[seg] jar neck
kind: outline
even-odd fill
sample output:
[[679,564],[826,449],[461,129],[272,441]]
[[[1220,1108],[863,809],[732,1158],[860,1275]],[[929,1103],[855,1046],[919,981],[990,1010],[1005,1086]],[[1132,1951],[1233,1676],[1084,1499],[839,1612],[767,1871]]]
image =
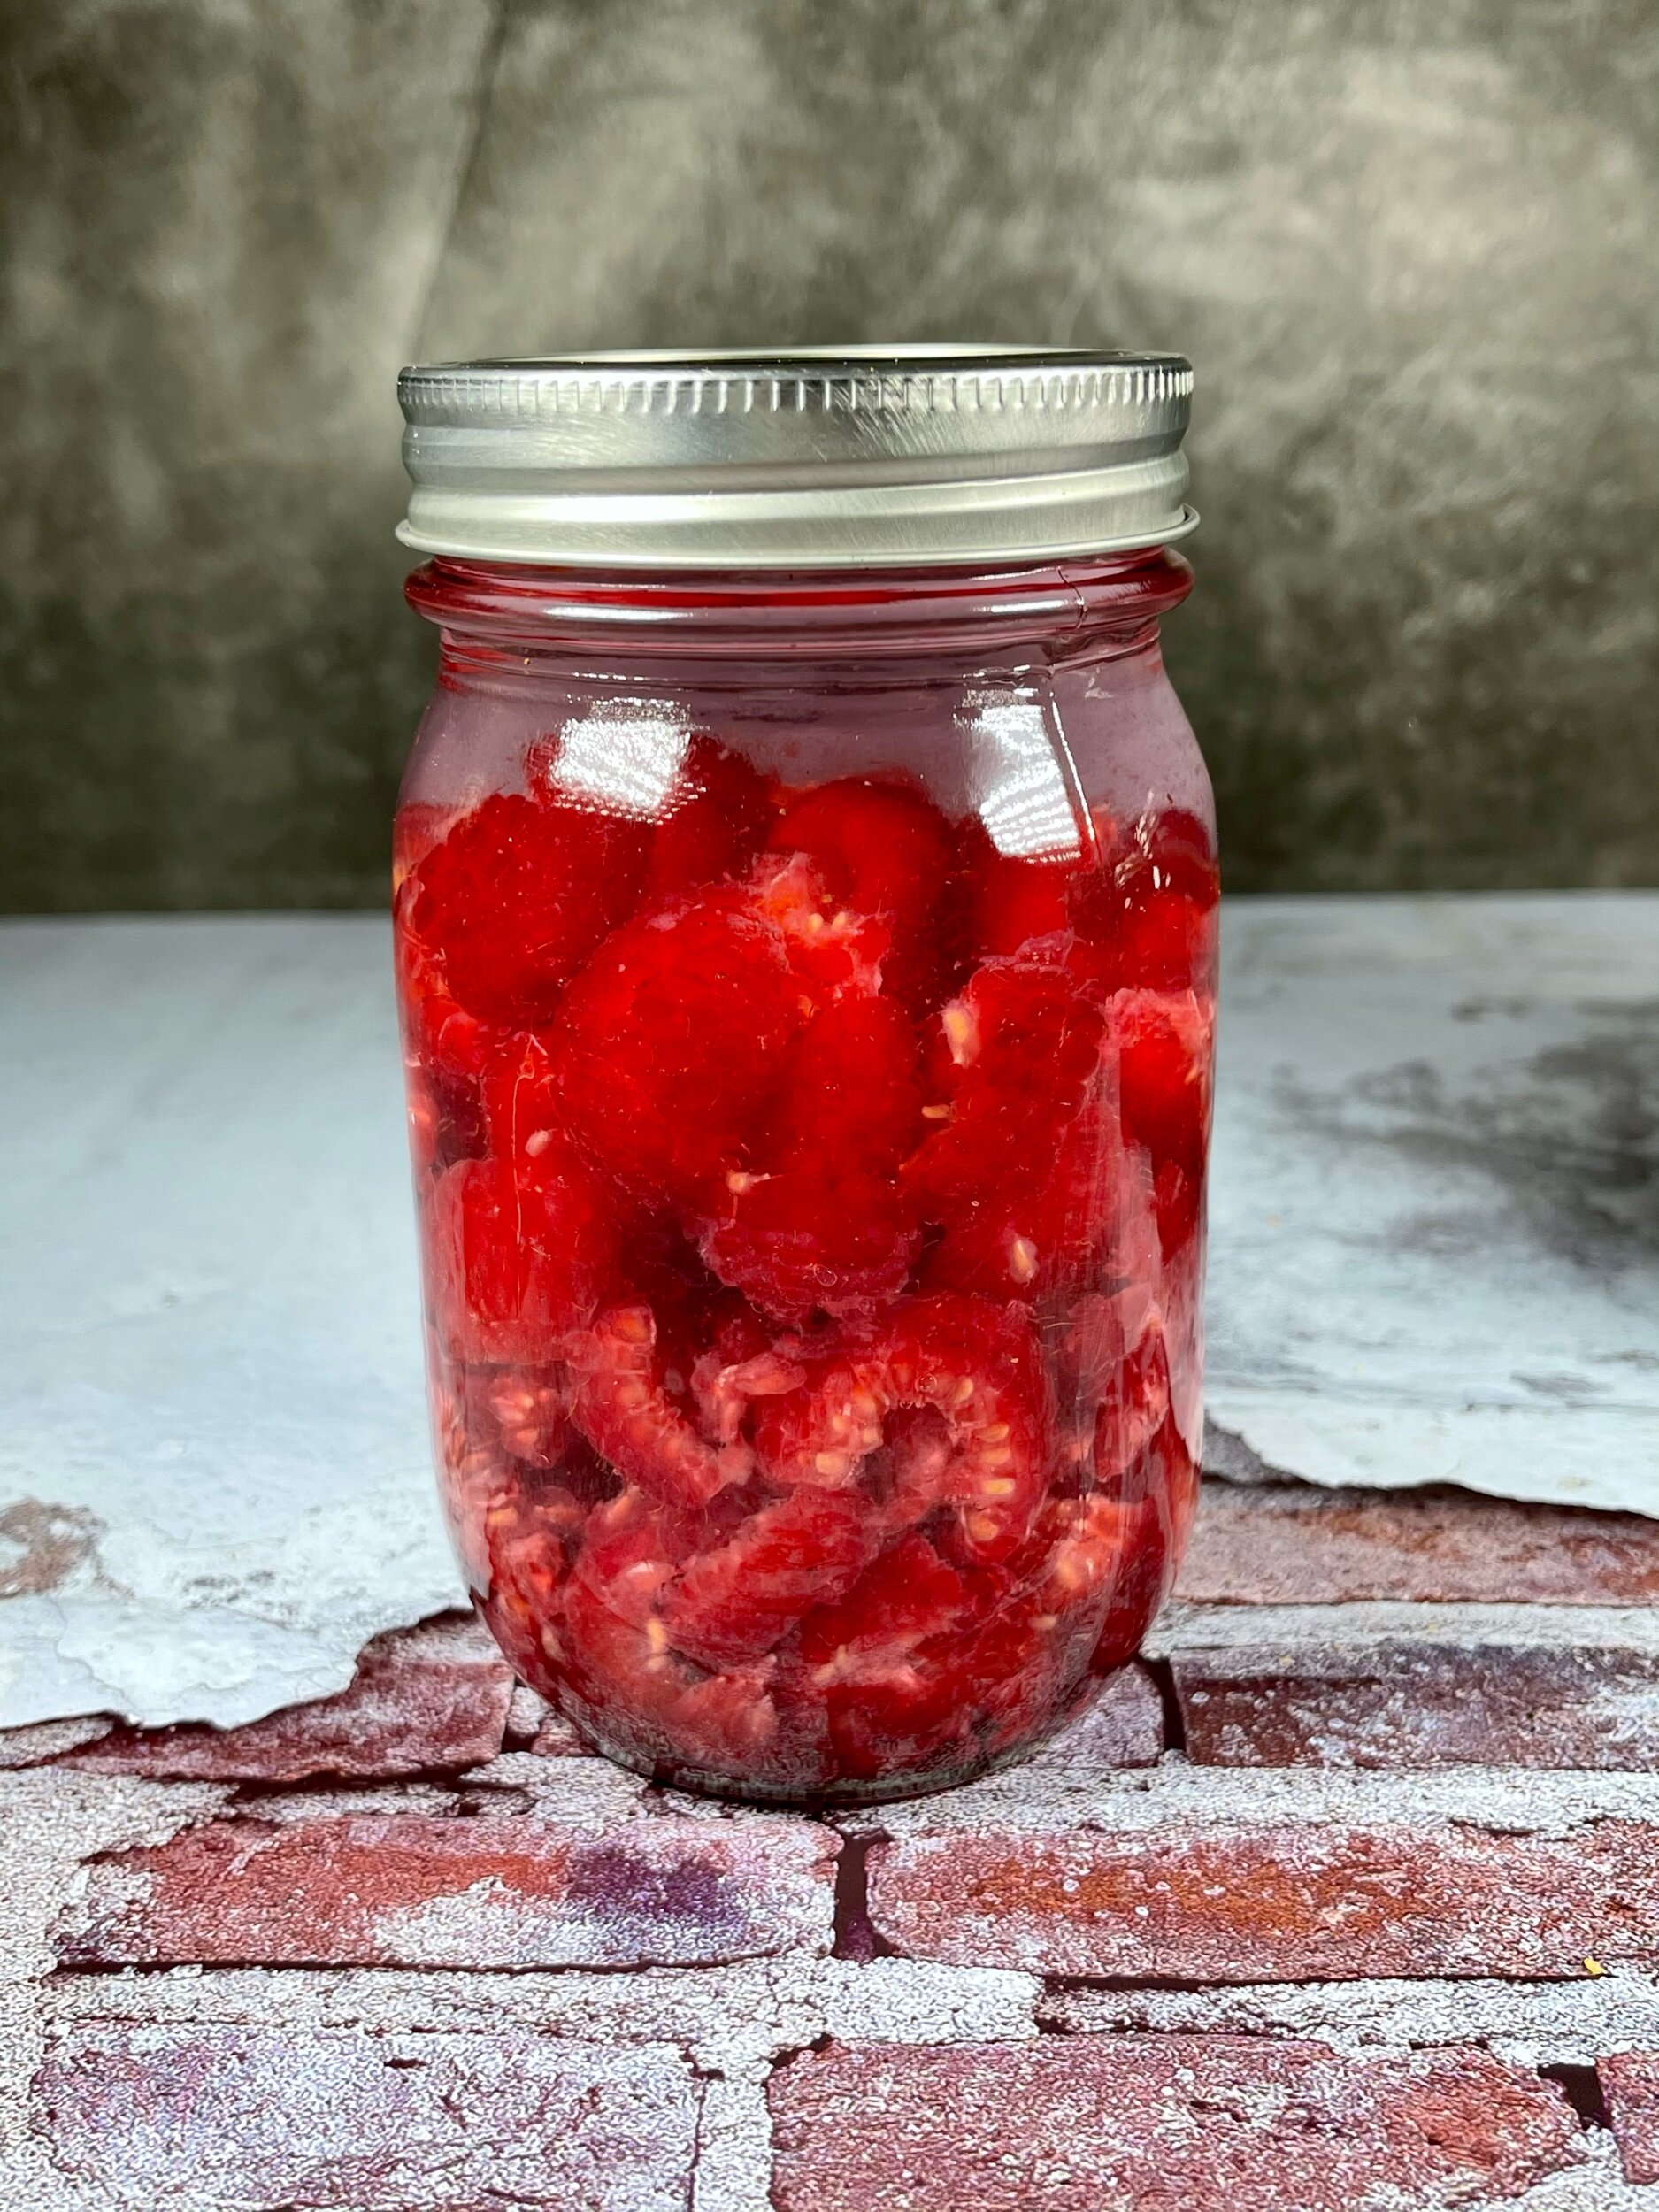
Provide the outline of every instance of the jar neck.
[[411,606],[442,629],[445,672],[457,677],[511,657],[580,655],[664,660],[698,657],[780,662],[835,661],[876,656],[959,662],[963,657],[1092,657],[1135,651],[1155,644],[1159,617],[1186,598],[1193,581],[1188,564],[1167,547],[1000,568],[814,572],[609,572],[434,558],[409,576],[404,590]]

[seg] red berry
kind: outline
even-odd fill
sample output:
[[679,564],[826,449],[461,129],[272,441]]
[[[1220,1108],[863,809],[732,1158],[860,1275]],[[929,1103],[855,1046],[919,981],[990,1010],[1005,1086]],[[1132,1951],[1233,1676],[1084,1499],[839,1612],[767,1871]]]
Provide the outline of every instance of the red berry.
[[[1052,1413],[1041,1348],[1024,1309],[942,1294],[905,1301],[878,1328],[848,1332],[841,1346],[818,1356],[802,1390],[770,1402],[755,1419],[756,1448],[767,1479],[782,1484],[844,1490],[862,1483],[874,1483],[887,1491],[881,1519],[896,1532],[899,1512],[914,1520],[945,1509],[968,1555],[984,1560],[1006,1556],[1025,1536],[1047,1479]],[[888,1462],[887,1425],[893,1415],[911,1409],[931,1409],[943,1422],[946,1449],[926,1455],[927,1490],[920,1490],[914,1463],[896,1469]]]
[[737,1444],[719,1449],[707,1441],[667,1394],[657,1350],[656,1322],[649,1306],[608,1309],[588,1329],[566,1338],[564,1348],[570,1364],[572,1419],[595,1448],[630,1481],[661,1500],[682,1506],[705,1503],[728,1485],[745,1480],[752,1467],[748,1452]]
[[424,802],[405,802],[397,809],[393,830],[393,887],[396,895],[410,874],[440,841],[457,818],[457,810],[452,805]]
[[781,932],[794,971],[811,1013],[845,991],[867,995],[878,991],[893,939],[889,923],[841,905],[813,864],[803,854],[787,858],[763,857],[750,873],[749,894],[755,910]]
[[776,812],[771,786],[749,763],[704,733],[692,737],[662,820],[652,832],[645,876],[646,903],[654,908],[675,895],[740,873],[763,848]]
[[1104,866],[1076,879],[1070,900],[1072,924],[1080,940],[1077,964],[1102,989],[1214,990],[1215,919],[1219,882],[1210,834],[1194,816],[1177,809],[1160,813],[1149,809],[1110,840]]
[[804,1487],[749,1517],[726,1542],[700,1553],[687,1564],[664,1598],[661,1617],[675,1648],[710,1666],[719,1667],[754,1659],[772,1648],[810,1607],[840,1597],[852,1586],[876,1548],[879,1537],[863,1501],[845,1491]]
[[883,970],[883,983],[909,1005],[926,1004],[938,972],[940,950],[936,933],[940,905],[954,859],[952,834],[943,818],[919,789],[907,783],[849,777],[787,797],[769,842],[775,852],[806,854],[823,875],[834,899],[861,914],[880,917],[890,927],[893,942]]
[[591,1156],[647,1203],[676,1205],[707,1215],[724,1201],[726,1173],[742,1164],[751,1141],[772,1111],[787,1052],[806,1018],[783,934],[741,892],[710,890],[615,932],[570,988],[549,1040],[565,1121]]
[[1202,1204],[1210,1113],[1211,1007],[1190,992],[1164,994],[1127,990],[1116,995],[1108,1010],[1111,1034],[1118,1046],[1121,1116],[1125,1138],[1146,1148],[1155,1178],[1155,1200],[1164,1251],[1171,1255],[1187,1242],[1195,1231]]
[[818,1688],[890,1680],[898,1671],[912,1667],[918,1647],[929,1638],[947,1633],[969,1614],[967,1585],[921,1533],[910,1530],[880,1555],[838,1603],[819,1605],[802,1621],[801,1655]]
[[824,1008],[804,1032],[791,1055],[782,1104],[768,1139],[768,1158],[786,1164],[833,1158],[839,1164],[890,1171],[910,1154],[926,1130],[915,1025],[900,1004],[886,995],[848,992]]
[[896,1298],[904,1286],[920,1242],[920,1230],[893,1180],[856,1170],[838,1173],[833,1164],[821,1169],[803,1166],[743,1179],[730,1217],[705,1232],[701,1248],[710,1265],[723,1280],[741,1289],[762,1310],[781,1321],[800,1323],[817,1310],[836,1318],[867,1317]]
[[1068,895],[1080,866],[1078,853],[1011,856],[999,852],[978,817],[964,824],[957,842],[968,914],[968,937],[976,960],[1017,953],[1030,941],[1065,932],[1070,926]]
[[1116,1135],[1102,1110],[1104,1017],[1063,968],[1025,956],[987,962],[939,1018],[949,1056],[937,1126],[904,1169],[904,1185],[924,1217],[946,1233],[927,1263],[926,1280],[941,1286],[1028,1300],[1093,1266],[1119,1202]]
[[757,1154],[756,1171],[731,1175],[726,1217],[711,1225],[703,1239],[703,1253],[712,1269],[775,1318],[800,1323],[816,1310],[840,1318],[870,1315],[902,1290],[919,1243],[919,1230],[897,1184],[897,1167],[923,1129],[915,1033],[906,1013],[890,998],[848,989],[818,1013],[790,1056],[780,1113]]
[[621,1618],[585,1585],[578,1581],[569,1591],[559,1629],[561,1670],[555,1681],[560,1695],[611,1748],[642,1767],[685,1768],[714,1778],[763,1778],[772,1763],[769,1753],[779,1729],[776,1709],[761,1671],[711,1674],[666,1647],[657,1624],[653,1632]]
[[567,1147],[536,1164],[534,1181],[518,1176],[511,1163],[491,1158],[463,1160],[442,1173],[428,1201],[429,1294],[434,1321],[454,1356],[469,1361],[537,1364],[557,1358],[565,1334],[590,1320],[612,1277],[616,1256],[609,1204],[588,1170]]
[[553,1017],[566,983],[634,901],[644,866],[645,841],[641,825],[557,799],[497,793],[461,818],[408,879],[407,926],[430,949],[449,993],[472,1015],[511,1027],[535,1027]]

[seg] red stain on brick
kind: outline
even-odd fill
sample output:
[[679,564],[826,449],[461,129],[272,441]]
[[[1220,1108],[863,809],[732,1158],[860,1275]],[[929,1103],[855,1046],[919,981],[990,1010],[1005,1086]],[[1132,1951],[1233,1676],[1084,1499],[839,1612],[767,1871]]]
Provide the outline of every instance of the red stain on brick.
[[1585,1958],[1659,1963],[1659,1830],[1609,1820],[1560,1839],[1499,1834],[1458,1826],[1425,1833],[1402,1826],[1331,1826],[991,1836],[952,1832],[876,1846],[869,1859],[870,1918],[881,1935],[910,1956],[1050,1973],[1248,1983],[1253,1981],[1475,1975],[1510,1978],[1581,1976]]
[[1382,1770],[1510,1763],[1538,1769],[1651,1771],[1659,1767],[1659,1660],[1640,1650],[1532,1649],[1402,1639],[1375,1647],[1341,1644],[1296,1651],[1195,1650],[1174,1654],[1170,1664],[1184,1720],[1187,1755],[1198,1763],[1254,1766],[1316,1765]]
[[1242,2038],[1172,2035],[1070,2039],[942,2049],[869,2047],[804,2055],[774,2073],[769,2091],[777,2144],[773,2200],[781,2212],[1095,2212],[1109,2205],[1160,2212],[1233,2204],[1256,2212],[1357,2212],[1512,2198],[1582,2156],[1580,2131],[1563,2097],[1534,2075],[1474,2048],[1350,2061],[1321,2046]]
[[629,2212],[685,2205],[688,2196],[702,2089],[680,2055],[653,2047],[607,2047],[516,2032],[383,2035],[359,2031],[110,2026],[75,2027],[49,2054],[34,2084],[34,2127],[52,2160],[111,2212],[193,2212],[201,2206],[302,2207],[325,2212],[473,2212],[485,2205]]
[[1633,2185],[1659,2183],[1659,2050],[1621,2054],[1600,2059],[1597,2066],[1627,2180]]
[[469,1617],[457,1617],[378,1636],[364,1648],[352,1685],[334,1697],[289,1708],[234,1730],[187,1724],[154,1731],[116,1727],[96,1744],[55,1762],[84,1771],[173,1779],[289,1782],[323,1774],[376,1779],[481,1763],[501,1750],[513,1684],[511,1671],[484,1629]]
[[1300,1485],[1248,1486],[1208,1481],[1177,1586],[1177,1597],[1188,1601],[1248,1604],[1333,1602],[1379,1600],[1502,1601],[1642,1606],[1659,1601],[1659,1523],[1634,1515],[1514,1502],[1440,1491],[1379,1494],[1356,1491],[1325,1492]]
[[90,1869],[87,1895],[61,1928],[58,1954],[64,1964],[441,1964],[464,1967],[713,1963],[828,1939],[834,1839],[802,1824],[764,1819],[744,1828],[674,1818],[641,1819],[605,1836],[524,1817],[459,1819],[396,1814],[312,1818],[285,1825],[229,1818],[184,1833],[165,1844],[113,1855]]

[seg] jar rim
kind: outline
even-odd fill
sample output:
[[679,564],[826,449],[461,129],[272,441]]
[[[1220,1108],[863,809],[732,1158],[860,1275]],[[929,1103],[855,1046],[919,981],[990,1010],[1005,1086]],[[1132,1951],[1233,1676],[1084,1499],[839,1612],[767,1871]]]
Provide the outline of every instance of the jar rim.
[[1180,355],[1034,348],[934,346],[593,354],[411,366],[398,380],[411,496],[399,538],[419,552],[479,561],[673,570],[901,568],[1074,557],[1172,543],[1195,527],[1181,444],[1189,416],[1194,372]]

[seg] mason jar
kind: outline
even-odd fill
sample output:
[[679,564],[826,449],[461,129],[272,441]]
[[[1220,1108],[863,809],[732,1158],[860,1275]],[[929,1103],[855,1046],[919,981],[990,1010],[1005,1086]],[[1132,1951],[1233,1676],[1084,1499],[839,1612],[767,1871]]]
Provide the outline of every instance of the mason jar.
[[780,1801],[876,1800],[959,1781],[1029,1750],[1133,1655],[1174,1574],[1195,1502],[1200,1440],[1204,1174],[1211,1093],[1217,880],[1210,786],[1159,654],[1159,621],[1188,591],[1182,455],[1192,371],[1174,356],[910,349],[857,354],[611,356],[412,368],[403,376],[413,606],[440,631],[439,679],[410,757],[396,830],[396,934],[436,1454],[449,1523],[474,1601],[521,1676],[616,1762],[680,1786]]

